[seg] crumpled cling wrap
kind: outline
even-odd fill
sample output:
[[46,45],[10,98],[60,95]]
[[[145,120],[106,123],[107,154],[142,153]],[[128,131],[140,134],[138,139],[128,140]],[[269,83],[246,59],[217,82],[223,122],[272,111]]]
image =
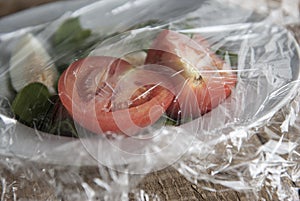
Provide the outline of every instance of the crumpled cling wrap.
[[[23,127],[15,120],[11,109],[10,96],[7,91],[0,93],[0,159],[1,200],[178,200],[182,199],[191,200],[241,199],[252,200],[298,200],[300,184],[300,128],[299,53],[299,1],[294,0],[250,2],[246,4],[233,0],[198,2],[196,9],[186,6],[178,15],[175,9],[167,14],[160,12],[170,5],[166,3],[158,9],[158,1],[141,10],[139,6],[148,5],[146,1],[101,1],[93,5],[65,15],[46,26],[26,28],[13,33],[1,35],[1,52],[3,59],[0,70],[2,83],[7,81],[5,74],[7,67],[6,58],[15,38],[27,31],[31,31],[45,39],[51,35],[62,21],[72,16],[78,16],[83,19],[82,25],[91,28],[96,32],[101,33],[103,26],[98,27],[94,17],[102,13],[118,25],[111,27],[105,23],[104,29],[111,34],[119,30],[126,30],[127,25],[133,25],[135,19],[150,15],[153,10],[169,28],[188,33],[200,33],[210,43],[212,48],[224,46],[238,53],[239,59],[237,70],[238,84],[230,98],[211,112],[204,115],[186,127],[162,128],[161,133],[146,144],[141,144],[131,147],[137,141],[116,141],[114,145],[124,145],[129,154],[113,149],[101,138],[94,141],[59,138],[33,130],[26,131],[27,137],[22,131]],[[95,48],[93,53],[114,55],[110,47],[119,47],[119,43],[123,44],[121,52],[141,48],[123,45],[139,36],[151,37],[152,28],[148,28],[133,31],[123,37],[109,39]],[[139,10],[135,18],[127,14]],[[90,155],[97,156],[95,161],[91,159]],[[117,20],[121,16],[125,21]],[[188,5],[195,2],[189,1]]]

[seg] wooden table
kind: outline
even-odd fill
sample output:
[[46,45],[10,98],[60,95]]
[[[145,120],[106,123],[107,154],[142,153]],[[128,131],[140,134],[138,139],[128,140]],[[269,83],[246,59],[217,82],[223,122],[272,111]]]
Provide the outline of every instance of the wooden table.
[[0,0],[0,17],[8,15],[12,13],[13,13],[29,8],[43,4],[53,2],[59,0]]
[[[66,167],[52,166],[44,164],[38,164],[13,158],[7,158],[1,157],[0,164],[0,179],[2,184],[0,184],[0,200],[6,201],[11,200],[88,200],[85,193],[88,189],[87,186],[96,191],[95,200],[103,200],[106,191],[95,184],[95,178],[101,178],[98,167]],[[279,200],[272,186],[264,186],[259,192],[247,191],[242,191],[238,192],[204,180],[199,180],[196,184],[189,181],[171,166],[163,170],[151,173],[140,179],[139,176],[133,176],[129,196],[130,200],[158,200],[252,200],[256,199],[263,200]],[[269,125],[256,131],[257,133],[248,140],[246,144],[252,144],[258,147],[268,141],[268,137],[265,132],[266,128],[273,130],[276,135],[282,135],[279,127],[284,118],[286,111],[283,109],[274,116]],[[16,0],[0,0],[0,17],[22,9],[40,4],[49,2],[54,0],[28,0],[24,1]],[[284,183],[284,188],[300,188],[300,179],[294,183],[287,179]],[[300,42],[300,25],[291,25],[290,28]],[[290,135],[300,135],[298,130],[291,129]],[[81,198],[73,197],[74,195],[81,196]],[[215,191],[210,191],[206,189],[215,189]],[[17,160],[21,165],[15,164]],[[260,195],[261,199],[256,197]]]

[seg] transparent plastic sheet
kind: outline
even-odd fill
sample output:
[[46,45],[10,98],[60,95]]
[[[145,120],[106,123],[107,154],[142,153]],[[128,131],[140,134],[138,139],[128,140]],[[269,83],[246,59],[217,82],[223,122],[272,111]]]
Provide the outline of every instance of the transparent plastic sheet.
[[[200,189],[216,192],[232,190],[244,192],[247,199],[296,200],[299,186],[299,93],[298,89],[299,69],[299,47],[293,36],[284,26],[283,22],[298,23],[297,13],[292,12],[283,16],[281,11],[286,12],[290,4],[285,2],[270,10],[266,1],[258,10],[244,9],[218,1],[187,1],[184,8],[179,2],[161,6],[158,2],[152,2],[151,7],[144,8],[143,5],[148,5],[146,1],[101,1],[93,5],[65,15],[50,24],[32,27],[1,35],[1,87],[1,104],[1,164],[2,200],[16,199],[21,200],[129,200],[169,199],[156,192],[152,192],[138,183],[147,177],[147,173],[173,168]],[[52,135],[25,126],[15,120],[10,106],[14,97],[8,76],[9,60],[18,39],[28,31],[40,40],[52,57],[39,69],[42,74],[63,58],[67,60],[71,51],[65,51],[60,55],[53,54],[49,42],[62,22],[78,16],[83,29],[92,29],[93,35],[83,44],[89,44],[80,53],[92,56],[113,56],[124,59],[129,54],[152,48],[157,36],[166,29],[172,29],[188,38],[200,36],[205,39],[201,47],[209,44],[209,53],[225,49],[225,66],[231,66],[223,72],[234,72],[237,76],[237,83],[230,96],[220,103],[211,111],[178,126],[163,126],[167,120],[163,119],[157,127],[147,127],[142,134],[128,137],[113,136],[108,139],[102,135],[95,135],[75,123],[80,139]],[[117,86],[131,86],[129,81],[139,81],[138,86],[156,83],[157,78],[174,76],[174,70],[165,64],[147,66],[142,63],[136,70],[119,82]],[[223,188],[203,185],[202,181],[211,182]],[[176,52],[158,46],[161,51],[169,51],[173,57]],[[238,62],[233,66],[232,56],[238,58]],[[148,76],[134,80],[142,73]],[[98,21],[99,12],[104,16]],[[181,36],[172,39],[178,42]],[[169,88],[168,81],[163,87]],[[78,105],[72,104],[73,111]],[[78,54],[71,56],[79,59]],[[189,41],[185,45],[193,45]],[[76,117],[80,118],[81,112]]]

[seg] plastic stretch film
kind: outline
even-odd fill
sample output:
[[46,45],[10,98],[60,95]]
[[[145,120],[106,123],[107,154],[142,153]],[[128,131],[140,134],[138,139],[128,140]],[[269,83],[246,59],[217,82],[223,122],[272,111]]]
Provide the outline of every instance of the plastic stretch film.
[[[0,20],[1,27],[14,18],[18,29],[0,33],[0,159],[1,200],[225,200],[299,200],[300,165],[299,74],[300,63],[299,34],[299,1],[260,1],[245,4],[238,1],[191,1],[103,0],[83,3],[60,2],[32,9],[29,14],[25,12],[19,16],[31,18],[44,10],[54,9],[51,20],[19,25],[18,15]],[[59,6],[64,8],[64,15],[56,11]]]

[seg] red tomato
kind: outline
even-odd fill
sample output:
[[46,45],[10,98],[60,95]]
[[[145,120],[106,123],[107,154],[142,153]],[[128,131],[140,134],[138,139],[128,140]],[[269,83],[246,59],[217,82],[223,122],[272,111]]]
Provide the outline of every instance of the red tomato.
[[[60,98],[63,104],[76,121],[82,126],[95,133],[105,133],[109,132],[118,133],[123,133],[129,135],[135,134],[143,128],[150,125],[160,118],[171,103],[174,96],[169,90],[154,83],[161,77],[151,73],[146,75],[143,71],[139,71],[133,68],[130,64],[123,60],[115,58],[98,56],[100,57],[90,57],[74,62],[70,66],[62,75],[59,80],[58,89]],[[144,85],[134,85],[135,78],[146,80],[148,76],[148,83]],[[156,79],[150,77],[152,76],[158,77]],[[133,83],[128,85],[125,83]],[[152,82],[149,79],[155,80]]]
[[232,89],[236,83],[236,75],[232,73],[232,69],[228,66],[220,59],[216,55],[209,51],[208,44],[202,37],[198,35],[193,37],[193,40],[185,35],[169,30],[164,30],[157,36],[149,51],[145,63],[148,64],[157,64],[169,67],[177,71],[179,76],[183,77],[187,81],[179,86],[176,96],[168,109],[168,115],[174,119],[183,118],[193,118],[198,117],[214,108],[230,95]]

